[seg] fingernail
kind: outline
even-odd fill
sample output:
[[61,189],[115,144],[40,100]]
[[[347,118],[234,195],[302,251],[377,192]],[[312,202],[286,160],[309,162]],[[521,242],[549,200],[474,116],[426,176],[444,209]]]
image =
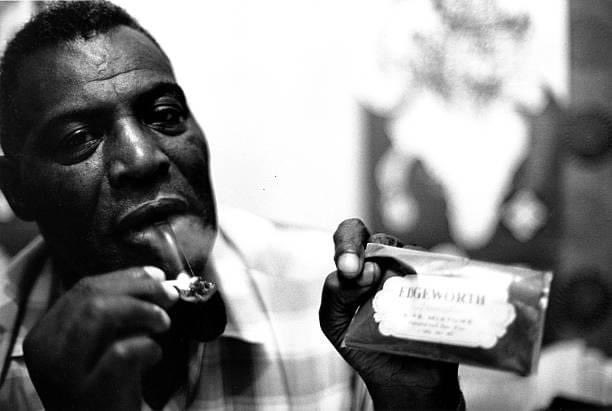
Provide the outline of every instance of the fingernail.
[[179,300],[179,293],[177,289],[172,285],[162,281],[161,284],[168,297],[171,302],[175,302]]
[[164,281],[166,278],[165,274],[160,268],[153,266],[144,266],[143,269],[150,277],[156,280],[160,281]]
[[151,278],[160,282],[168,298],[172,303],[179,300],[179,293],[177,289],[172,285],[166,282],[166,276],[163,270],[157,267],[153,266],[144,266],[143,269],[147,275],[149,275]]
[[360,260],[357,254],[349,252],[344,252],[346,253],[341,254],[337,261],[337,268],[341,271],[346,274],[353,273],[358,273],[360,269]]
[[191,277],[187,274],[184,272],[182,272],[178,274],[176,280],[179,282],[189,284],[190,282]]
[[370,285],[374,283],[376,279],[378,271],[378,267],[375,263],[367,261],[369,262],[365,262],[363,272],[361,277],[358,282],[360,286],[365,286]]

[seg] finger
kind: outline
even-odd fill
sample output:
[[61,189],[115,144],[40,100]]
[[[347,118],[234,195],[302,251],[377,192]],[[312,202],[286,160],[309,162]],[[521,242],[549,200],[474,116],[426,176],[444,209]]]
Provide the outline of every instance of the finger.
[[162,356],[162,352],[161,348],[152,338],[142,335],[136,335],[119,340],[109,346],[100,359],[93,371],[92,376],[96,376],[104,378],[121,378],[122,375],[138,372],[142,373],[160,360]]
[[152,302],[162,307],[167,308],[171,307],[179,298],[178,291],[173,287],[164,283],[165,276],[161,270],[156,267],[149,266],[145,267],[134,267],[101,275],[84,278],[77,283],[74,288],[75,292],[84,294],[129,295]]
[[[354,254],[345,252],[338,261],[337,264],[338,268],[344,275],[339,278],[350,279],[355,282],[358,286],[367,286],[378,282],[382,271],[379,265],[373,261],[368,261],[364,263]],[[370,236],[367,241],[369,243],[376,243],[399,247],[403,246],[400,240],[393,236],[382,233],[378,233]],[[347,265],[353,267],[357,264],[363,265],[363,269],[360,275],[358,274],[354,276],[346,274],[351,271],[346,269]],[[347,263],[348,259],[353,259],[356,261]]]
[[362,275],[356,279],[356,282],[359,287],[365,287],[377,285],[381,278],[382,272],[381,268],[377,263],[370,261],[365,261]]
[[328,276],[324,284],[319,312],[320,325],[323,332],[334,346],[341,351],[342,342],[348,326],[356,310],[360,304],[364,302],[375,288],[370,285],[362,286],[347,286],[345,280],[343,282],[336,271]]
[[339,274],[341,278],[350,279],[354,279],[360,275],[363,265],[363,260],[364,248],[367,242],[369,236],[369,232],[361,220],[353,218],[342,222],[334,234],[335,253],[334,257]]
[[[384,258],[372,258],[367,260],[366,264],[374,264],[377,269],[378,276],[376,280],[380,280],[381,275],[383,281],[392,276],[398,275],[400,276],[410,274],[415,274],[416,272],[413,268],[405,264],[398,263],[394,259]],[[405,246],[397,237],[384,233],[375,233],[368,240],[369,243],[375,243],[395,247],[416,249],[414,246]],[[384,272],[384,276],[380,273]]]
[[368,242],[382,244],[390,246],[399,247],[404,247],[403,243],[397,237],[384,233],[375,233],[369,237]]
[[162,358],[162,350],[151,338],[144,336],[133,336],[116,342],[106,350],[88,379],[88,385],[96,388],[93,393],[97,400],[110,405],[108,409],[120,409],[133,410],[140,409],[142,402],[141,381],[144,373]]
[[171,321],[167,312],[155,304],[128,296],[112,296],[107,295],[91,297],[77,305],[66,305],[72,310],[63,314],[62,337],[67,356],[82,363],[84,368],[88,368],[94,365],[103,351],[114,341],[127,335],[140,334],[157,334],[167,331],[170,327]]
[[[98,302],[93,304],[93,310],[99,310],[102,314],[106,323],[113,327],[119,332],[131,332],[134,330],[140,330],[151,333],[160,333],[166,331],[170,328],[171,321],[167,312],[156,304],[126,296],[112,296],[110,297],[101,297]],[[95,312],[91,315],[95,318],[96,314]]]

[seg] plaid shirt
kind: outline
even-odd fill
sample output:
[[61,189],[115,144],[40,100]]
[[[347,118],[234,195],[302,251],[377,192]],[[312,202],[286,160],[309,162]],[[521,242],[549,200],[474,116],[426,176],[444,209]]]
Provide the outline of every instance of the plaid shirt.
[[[226,302],[228,313],[228,325],[222,337],[212,342],[193,345],[187,383],[171,398],[164,410],[214,410],[218,409],[317,410],[370,409],[371,403],[363,385],[321,333],[318,323],[318,308],[321,288],[325,275],[333,270],[331,237],[318,231],[277,225],[237,210],[225,210],[220,217],[222,229],[213,253],[213,261],[217,282]],[[0,409],[25,410],[43,409],[24,364],[22,347],[23,337],[49,307],[56,286],[51,265],[42,240],[38,239],[19,255],[0,279],[0,365],[3,371],[0,389]],[[23,283],[33,284],[24,305]]]

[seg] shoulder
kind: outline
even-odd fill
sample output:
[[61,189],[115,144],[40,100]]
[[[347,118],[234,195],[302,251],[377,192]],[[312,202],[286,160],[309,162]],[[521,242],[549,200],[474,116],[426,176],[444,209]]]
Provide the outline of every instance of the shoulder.
[[39,281],[41,277],[42,268],[47,260],[46,248],[41,238],[37,238],[13,259],[7,268],[0,276],[0,408],[5,404],[10,404],[12,409],[43,409],[30,380],[23,359],[21,345],[30,325],[40,317],[40,311],[34,307],[24,307],[24,311],[19,315],[20,307],[27,300],[39,300],[41,296],[46,296],[47,283]]
[[46,248],[43,239],[38,237],[13,258],[7,267],[0,275],[0,330],[6,330],[11,328],[13,305],[18,305],[23,297],[29,292],[41,273],[41,270],[47,258]]

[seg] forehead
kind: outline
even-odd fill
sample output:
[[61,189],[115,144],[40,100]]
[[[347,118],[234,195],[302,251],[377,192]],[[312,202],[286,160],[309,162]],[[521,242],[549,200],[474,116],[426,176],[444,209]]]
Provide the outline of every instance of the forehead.
[[171,83],[175,81],[170,63],[164,53],[144,34],[125,26],[121,26],[106,33],[99,34],[89,39],[77,39],[60,45],[39,50],[24,60],[18,78],[15,102],[18,110],[22,115],[22,123],[36,127],[58,116],[77,110],[94,108],[98,105],[113,105],[144,91],[157,83]]

